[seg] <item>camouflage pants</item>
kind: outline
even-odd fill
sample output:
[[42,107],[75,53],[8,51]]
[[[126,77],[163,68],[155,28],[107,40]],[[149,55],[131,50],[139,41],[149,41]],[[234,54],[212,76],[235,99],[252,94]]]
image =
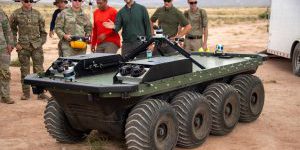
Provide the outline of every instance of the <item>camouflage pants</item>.
[[69,42],[67,41],[61,41],[61,48],[63,56],[64,57],[66,57],[78,55],[86,54],[86,50],[88,49],[81,49],[83,50],[79,49],[75,49],[71,48]]
[[9,84],[11,77],[10,70],[9,72],[10,58],[10,54],[9,56],[6,52],[6,50],[0,50],[1,51],[0,54],[0,98],[3,99],[9,99],[10,97],[10,89]]
[[96,52],[99,53],[113,53],[113,54],[117,53],[117,52],[119,48],[118,46],[113,43],[109,42],[104,42],[106,43],[103,43],[97,46]]
[[18,51],[18,57],[21,65],[20,69],[21,71],[21,78],[22,88],[23,94],[29,96],[30,94],[30,86],[24,84],[24,79],[29,73],[30,75],[30,58],[32,59],[33,65],[33,72],[35,73],[39,73],[44,71],[43,66],[44,60],[44,56],[42,48],[38,48],[36,49],[31,46],[25,49],[24,47],[22,50]]
[[191,53],[193,51],[198,51],[202,46],[202,39],[187,39],[186,37],[184,44],[184,48],[187,52]]

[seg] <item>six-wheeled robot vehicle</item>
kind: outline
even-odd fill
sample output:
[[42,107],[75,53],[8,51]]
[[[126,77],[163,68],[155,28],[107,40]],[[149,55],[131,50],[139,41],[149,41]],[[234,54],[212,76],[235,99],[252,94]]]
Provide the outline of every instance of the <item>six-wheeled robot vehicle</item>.
[[[84,140],[92,129],[119,138],[125,138],[128,149],[156,149],[167,150],[172,149],[176,146],[187,148],[192,148],[201,145],[209,134],[224,135],[231,132],[239,121],[248,122],[256,120],[261,114],[264,103],[264,89],[262,81],[257,77],[253,75],[266,58],[262,55],[256,54],[210,53],[188,53],[178,46],[178,42],[173,42],[163,37],[153,37],[131,52],[123,57],[118,54],[108,54],[100,53],[58,58],[45,73],[26,76],[25,83],[30,84],[35,94],[43,93],[46,89],[52,96],[46,107],[44,115],[45,125],[51,136],[60,142],[72,143]],[[158,49],[160,56],[149,58],[134,59],[141,53],[145,52],[148,46],[154,43],[157,45],[166,44],[173,48],[179,55],[166,56]]]

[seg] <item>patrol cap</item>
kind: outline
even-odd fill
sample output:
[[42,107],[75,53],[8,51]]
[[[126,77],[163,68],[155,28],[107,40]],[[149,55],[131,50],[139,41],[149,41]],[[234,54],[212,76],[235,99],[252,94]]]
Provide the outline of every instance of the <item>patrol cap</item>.
[[53,5],[57,5],[57,4],[62,2],[67,4],[69,2],[66,0],[55,0],[53,3]]

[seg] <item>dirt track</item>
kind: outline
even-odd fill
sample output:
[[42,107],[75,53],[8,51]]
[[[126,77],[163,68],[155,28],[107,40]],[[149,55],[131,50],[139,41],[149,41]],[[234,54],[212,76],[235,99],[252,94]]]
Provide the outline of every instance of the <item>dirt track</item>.
[[[278,58],[272,58],[266,62],[261,66],[256,74],[264,81],[266,95],[265,104],[261,117],[255,122],[246,124],[241,122],[229,135],[219,137],[215,136],[210,136],[204,144],[196,149],[200,150],[204,149],[208,150],[247,149],[300,149],[300,144],[298,138],[300,134],[300,78],[292,75],[291,64],[288,59]],[[31,95],[31,100],[27,101],[20,101],[21,92],[19,68],[11,68],[12,76],[11,89],[12,97],[17,103],[13,105],[0,104],[0,149],[66,149],[89,149],[86,143],[76,144],[72,145],[56,143],[48,134],[43,123],[43,113],[46,102],[36,100],[36,96]],[[231,25],[210,29],[210,42],[211,48],[217,43],[221,43],[225,45],[225,49],[230,49],[230,51],[246,51],[257,52],[265,49],[267,41],[267,34],[262,28],[267,24],[264,22],[259,22],[255,23],[244,23],[237,25]],[[57,53],[55,50],[57,39],[50,39],[44,47],[46,60],[45,67],[49,65],[55,58]],[[107,149],[120,149],[112,143],[108,143],[102,148]],[[15,52],[12,59],[16,58]]]

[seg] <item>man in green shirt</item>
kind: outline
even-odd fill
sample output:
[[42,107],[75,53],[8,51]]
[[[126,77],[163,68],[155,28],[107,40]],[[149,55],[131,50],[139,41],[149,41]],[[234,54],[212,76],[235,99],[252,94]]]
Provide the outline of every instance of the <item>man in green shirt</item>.
[[[158,21],[158,25],[163,29],[164,33],[169,39],[173,40],[176,38],[180,38],[186,35],[191,29],[192,28],[188,21],[184,16],[182,12],[176,8],[172,5],[173,0],[164,0],[164,6],[157,9],[151,18],[151,22],[152,32],[153,34],[153,27],[154,23]],[[170,46],[165,45],[161,45],[160,50],[164,53],[171,54],[175,52]]]
[[103,25],[107,28],[115,29],[113,30],[116,32],[120,31],[122,28],[122,36],[123,40],[122,45],[122,56],[124,56],[142,44],[138,39],[139,36],[146,36],[148,40],[151,36],[151,30],[149,17],[147,9],[143,6],[137,3],[133,0],[124,0],[127,4],[118,12],[115,23],[111,21],[103,23]]

